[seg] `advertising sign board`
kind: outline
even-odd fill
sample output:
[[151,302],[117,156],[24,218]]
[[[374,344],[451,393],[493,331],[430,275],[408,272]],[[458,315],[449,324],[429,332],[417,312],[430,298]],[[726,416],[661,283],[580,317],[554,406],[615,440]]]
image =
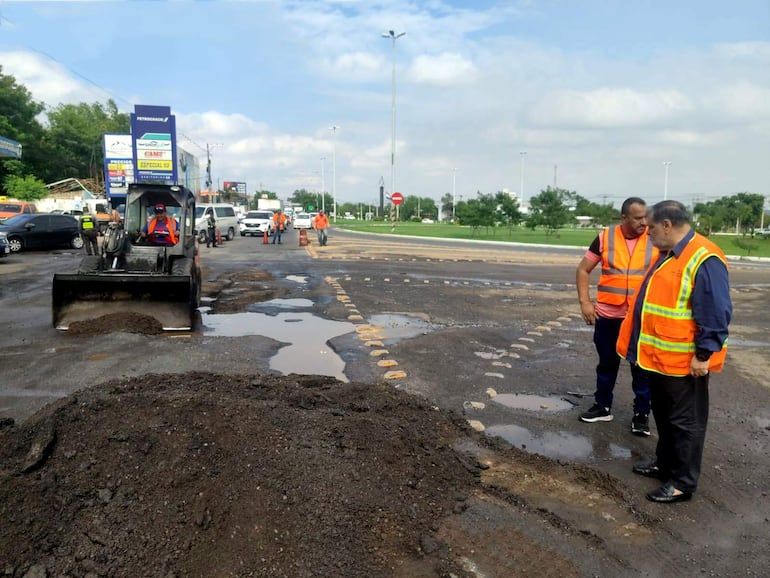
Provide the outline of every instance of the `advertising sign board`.
[[137,182],[157,182],[169,184],[177,184],[176,140],[175,117],[171,114],[170,107],[164,106],[135,105],[135,112],[131,114],[131,128],[133,139],[133,157]]
[[0,158],[4,157],[8,158],[8,157],[17,159],[21,158],[22,154],[22,145],[15,141],[4,137],[0,137]]
[[127,191],[128,184],[134,182],[134,170],[132,138],[130,134],[103,134],[104,154],[104,166],[106,197],[111,200],[112,205],[119,204],[114,201],[124,199]]

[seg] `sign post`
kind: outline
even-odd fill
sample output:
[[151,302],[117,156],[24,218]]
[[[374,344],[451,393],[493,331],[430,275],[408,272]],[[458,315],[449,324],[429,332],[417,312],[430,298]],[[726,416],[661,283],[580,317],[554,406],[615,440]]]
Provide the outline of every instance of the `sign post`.
[[391,202],[396,208],[395,212],[391,209],[392,221],[392,227],[391,232],[395,232],[396,226],[396,222],[398,219],[399,209],[399,205],[403,204],[403,195],[399,192],[393,192],[390,198]]

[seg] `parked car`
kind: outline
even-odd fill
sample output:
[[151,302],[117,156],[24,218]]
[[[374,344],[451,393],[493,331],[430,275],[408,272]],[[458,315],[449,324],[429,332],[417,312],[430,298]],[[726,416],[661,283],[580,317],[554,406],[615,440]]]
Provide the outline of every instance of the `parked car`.
[[219,203],[217,204],[200,204],[196,205],[196,222],[195,227],[199,238],[199,242],[205,242],[206,238],[207,224],[209,215],[213,212],[216,222],[216,226],[221,233],[222,237],[229,241],[234,238],[239,225],[234,206],[226,204]]
[[311,215],[307,213],[298,213],[294,216],[294,220],[293,227],[296,229],[309,229],[313,228],[313,223]]
[[68,215],[41,213],[21,214],[6,220],[0,225],[0,233],[4,233],[7,238],[11,252],[17,252],[32,248],[49,248],[66,246],[78,249],[83,247],[83,242],[79,232],[79,224],[76,218]]
[[7,257],[10,253],[10,248],[7,237],[5,233],[0,232],[0,258]]
[[7,201],[3,202],[0,202],[0,220],[4,220],[21,214],[29,214],[37,212],[35,205],[33,203],[25,201]]
[[272,235],[274,227],[273,222],[273,212],[265,210],[259,211],[248,211],[239,226],[241,236],[252,235],[256,235],[263,236],[266,230],[268,235]]
[[754,233],[756,237],[759,237],[763,239],[770,239],[770,228],[762,228],[758,229],[755,229]]

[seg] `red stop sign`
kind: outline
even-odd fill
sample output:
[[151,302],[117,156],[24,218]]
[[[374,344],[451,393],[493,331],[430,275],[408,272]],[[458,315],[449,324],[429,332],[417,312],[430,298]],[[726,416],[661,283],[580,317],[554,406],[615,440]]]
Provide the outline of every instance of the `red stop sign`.
[[399,205],[403,203],[403,195],[399,192],[394,192],[391,197],[391,202],[395,205]]

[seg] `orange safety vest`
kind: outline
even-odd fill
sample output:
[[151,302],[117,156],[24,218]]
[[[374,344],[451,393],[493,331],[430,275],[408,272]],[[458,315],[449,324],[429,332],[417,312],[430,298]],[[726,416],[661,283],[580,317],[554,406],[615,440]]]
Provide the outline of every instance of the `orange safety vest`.
[[328,218],[325,214],[320,216],[320,214],[315,217],[314,224],[314,228],[318,230],[323,230],[329,226],[329,222]]
[[[719,247],[704,237],[696,233],[678,257],[669,256],[650,276],[641,310],[641,324],[637,348],[637,364],[644,369],[671,376],[689,376],[691,360],[695,352],[696,324],[692,314],[691,296],[697,272],[705,259],[716,256],[727,265],[726,257]],[[632,301],[629,313],[622,323],[616,349],[619,355],[626,359],[632,334],[634,305]],[[718,372],[723,368],[727,348],[725,343],[720,351],[712,354],[709,361],[709,371]]]
[[284,230],[287,219],[283,213],[275,213],[273,217],[274,224],[282,231]]
[[601,275],[597,288],[597,301],[608,305],[619,306],[624,304],[635,294],[642,282],[645,274],[651,263],[656,262],[658,255],[658,251],[652,244],[646,231],[638,238],[632,254],[629,255],[625,237],[619,224],[604,229],[602,233],[602,264]]
[[[176,234],[176,222],[170,217],[166,215],[165,229],[168,233],[171,244],[176,244],[178,240]],[[152,234],[160,223],[157,217],[153,217],[150,222],[148,226],[148,237]],[[160,232],[164,232],[163,228],[159,226],[158,231]],[[174,223],[173,225],[169,225],[169,223]]]

